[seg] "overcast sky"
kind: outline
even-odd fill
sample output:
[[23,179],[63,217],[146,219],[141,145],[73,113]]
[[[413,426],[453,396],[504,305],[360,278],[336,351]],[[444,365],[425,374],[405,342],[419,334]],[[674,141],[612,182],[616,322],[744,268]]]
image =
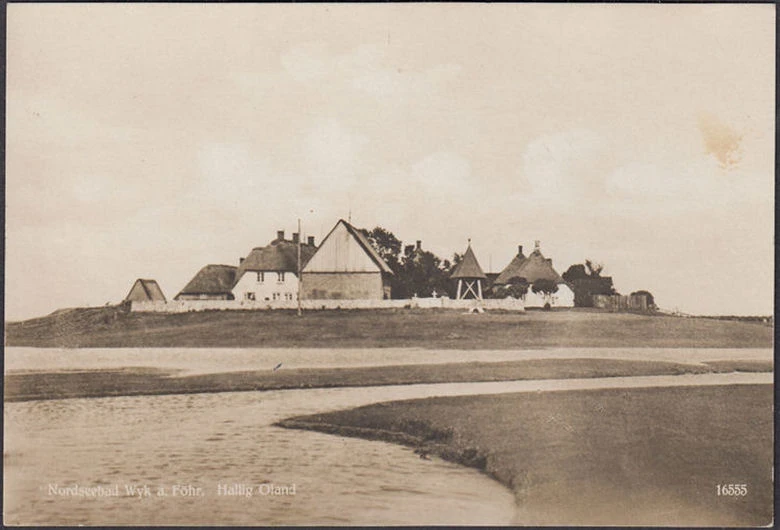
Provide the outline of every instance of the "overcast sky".
[[484,269],[499,272],[521,244],[530,249],[537,238],[559,273],[587,258],[603,263],[621,293],[648,288],[661,307],[702,314],[771,314],[773,306],[774,102],[774,5],[584,5],[428,4],[368,5],[10,4],[7,17],[6,318],[12,320],[46,314],[58,308],[121,302],[136,278],[155,278],[170,299],[208,263],[234,264],[253,247],[267,244],[280,228],[292,233],[300,216],[304,232],[320,241],[341,216],[366,229],[381,224],[409,244],[417,240],[443,258],[464,250],[468,237]]

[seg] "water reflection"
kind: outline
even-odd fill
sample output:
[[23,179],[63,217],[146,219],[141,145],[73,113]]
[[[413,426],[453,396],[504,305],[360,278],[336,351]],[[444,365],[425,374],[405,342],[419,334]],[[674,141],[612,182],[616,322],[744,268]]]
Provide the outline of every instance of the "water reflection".
[[[83,524],[207,524],[260,525],[303,524],[506,524],[511,521],[514,507],[511,494],[499,484],[475,471],[441,461],[421,461],[411,450],[394,445],[271,427],[273,422],[291,415],[358,405],[385,397],[375,392],[369,399],[360,389],[323,390],[58,400],[7,404],[4,503],[7,523],[72,525]],[[50,483],[63,487],[101,485],[120,488],[121,497],[92,498],[49,495]],[[220,495],[219,485],[232,486],[239,484],[253,486],[255,495]],[[152,496],[139,498],[125,496],[125,485],[149,485]],[[265,485],[294,486],[294,495],[272,495]],[[190,491],[186,486],[202,489],[204,497],[172,495]],[[157,496],[157,486],[165,487],[167,496]]]

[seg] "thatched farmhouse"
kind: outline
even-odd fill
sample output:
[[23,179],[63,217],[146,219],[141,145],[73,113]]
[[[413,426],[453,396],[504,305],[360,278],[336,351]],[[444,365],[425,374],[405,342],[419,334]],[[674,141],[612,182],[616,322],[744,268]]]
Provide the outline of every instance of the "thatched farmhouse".
[[228,265],[207,265],[201,269],[189,283],[176,296],[173,300],[235,300],[232,291],[235,281],[237,267]]
[[451,275],[451,279],[457,282],[456,299],[476,299],[481,300],[483,297],[483,290],[487,277],[479,264],[473,251],[469,240],[468,246],[461,260],[456,267]]
[[128,302],[139,301],[148,302],[153,302],[158,301],[165,302],[166,299],[161,289],[156,281],[151,279],[137,279],[128,294],[123,301]]
[[292,233],[292,240],[285,240],[284,231],[280,230],[277,234],[277,238],[270,242],[267,246],[254,248],[246,258],[241,258],[236,274],[232,294],[236,300],[257,301],[297,300],[299,290],[298,271],[298,254],[300,242],[301,268],[307,264],[317,249],[314,243],[314,237],[310,236],[306,242],[299,241],[299,233]]
[[302,285],[301,296],[302,300],[313,299],[317,300],[336,299],[375,300],[389,299],[391,292],[390,278],[393,273],[362,232],[341,218],[327,235],[311,258],[302,269]]
[[[538,280],[548,280],[554,282],[558,287],[558,291],[552,295],[552,305],[559,307],[574,307],[574,295],[571,289],[563,279],[553,267],[551,259],[543,256],[540,249],[540,242],[536,240],[534,250],[528,257],[524,256],[522,246],[518,246],[518,253],[496,278],[492,285],[498,286],[509,284],[513,278],[525,279],[530,286]],[[535,293],[529,288],[526,298],[526,307],[543,307],[546,301],[543,295]]]
[[[245,258],[240,258],[238,267],[229,265],[208,265],[202,268],[174,298],[176,302],[209,301],[203,304],[167,304],[173,311],[243,308],[291,308],[301,304],[323,308],[331,306],[326,301],[356,301],[347,306],[373,307],[391,303],[391,283],[394,273],[364,232],[341,218],[317,247],[313,237],[303,241],[299,233],[293,233],[291,239],[285,239],[285,231],[279,230],[276,237],[265,246],[253,248]],[[530,286],[527,294],[510,300],[509,308],[542,307],[547,303],[560,307],[572,307],[574,296],[569,286],[552,266],[552,260],[544,257],[537,241],[534,251],[526,258],[520,246],[518,253],[500,274],[484,274],[469,241],[466,250],[450,276],[456,300],[475,300],[496,305],[504,296],[492,288],[510,285],[521,279]],[[142,307],[166,310],[145,302],[164,302],[165,298],[155,281],[138,279],[126,299]],[[447,302],[428,303],[417,297],[419,289],[408,289],[410,301],[432,307],[445,307]],[[419,240],[416,247],[409,245],[404,249],[406,259],[426,256]],[[434,269],[419,268],[424,276],[442,272],[435,264]],[[549,293],[551,283],[557,286],[557,293]],[[546,280],[547,286],[533,285],[540,280]],[[546,292],[533,293],[535,287]]]

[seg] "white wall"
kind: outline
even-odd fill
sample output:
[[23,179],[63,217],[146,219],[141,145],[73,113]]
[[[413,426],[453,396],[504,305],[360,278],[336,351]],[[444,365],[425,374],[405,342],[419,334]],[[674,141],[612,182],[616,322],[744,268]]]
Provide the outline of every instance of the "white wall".
[[258,281],[258,273],[254,271],[246,271],[232,290],[236,301],[246,301],[246,293],[255,293],[255,302],[275,301],[274,294],[278,295],[277,301],[293,301],[297,300],[299,285],[298,279],[295,273],[289,272],[284,272],[284,281],[277,281],[277,272],[265,272],[263,282]]
[[[565,284],[558,284],[558,290],[552,297],[551,307],[574,307],[574,292]],[[542,294],[536,294],[532,292],[530,286],[525,298],[525,307],[544,307],[546,300]]]
[[[524,311],[523,300],[507,299],[465,300],[456,300],[448,298],[414,298],[398,300],[301,300],[301,307],[306,310],[339,309],[372,309],[395,308],[422,308],[471,309],[477,307],[485,309],[497,309],[513,311]],[[131,302],[131,312],[156,312],[175,313],[211,310],[256,310],[297,309],[297,301],[260,302],[206,300],[189,300],[185,301],[153,302]]]

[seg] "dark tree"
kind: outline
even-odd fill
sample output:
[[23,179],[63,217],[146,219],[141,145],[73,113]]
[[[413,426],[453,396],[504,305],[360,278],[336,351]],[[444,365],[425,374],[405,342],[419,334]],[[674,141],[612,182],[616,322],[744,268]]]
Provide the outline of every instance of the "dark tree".
[[401,266],[401,275],[403,286],[403,297],[408,298],[413,296],[422,297],[432,297],[434,290],[439,297],[448,294],[448,285],[449,271],[445,268],[441,259],[431,252],[410,246],[409,252],[404,255]]
[[541,293],[546,296],[550,296],[558,291],[558,286],[554,280],[544,279],[539,279],[534,281],[531,287],[533,293]]
[[[363,232],[377,252],[388,265],[394,274],[391,280],[392,298],[397,299],[405,299],[413,296],[424,297],[431,297],[435,289],[437,296],[448,296],[450,289],[448,280],[450,272],[454,265],[447,260],[443,261],[431,252],[419,249],[414,245],[406,245],[390,231],[381,227],[376,227],[370,231],[363,230]],[[459,260],[460,256],[456,254],[455,259]]]
[[593,278],[601,277],[601,273],[604,267],[603,264],[597,263],[591,260],[586,259],[585,263],[585,267],[586,267],[588,271],[588,275]]
[[363,230],[363,232],[382,258],[396,274],[400,266],[400,256],[402,245],[402,241],[396,237],[393,233],[381,227],[378,226],[370,231]]
[[565,281],[570,282],[577,280],[588,278],[590,277],[586,271],[585,265],[580,264],[576,264],[570,266],[567,271],[562,274],[562,277]]
[[574,301],[575,307],[593,307],[592,295],[596,294],[603,294],[607,295],[616,294],[611,277],[601,276],[604,266],[588,259],[584,264],[576,264],[569,267],[562,277],[571,287],[574,293]]
[[558,291],[558,286],[555,281],[547,279],[539,279],[534,281],[531,287],[533,293],[540,293],[543,295],[545,302],[544,309],[549,310],[552,304],[552,295]]
[[501,285],[493,287],[491,298],[498,298],[502,299],[511,297],[517,299],[524,298],[528,292],[529,286],[526,278],[514,276],[508,280],[507,285]]

